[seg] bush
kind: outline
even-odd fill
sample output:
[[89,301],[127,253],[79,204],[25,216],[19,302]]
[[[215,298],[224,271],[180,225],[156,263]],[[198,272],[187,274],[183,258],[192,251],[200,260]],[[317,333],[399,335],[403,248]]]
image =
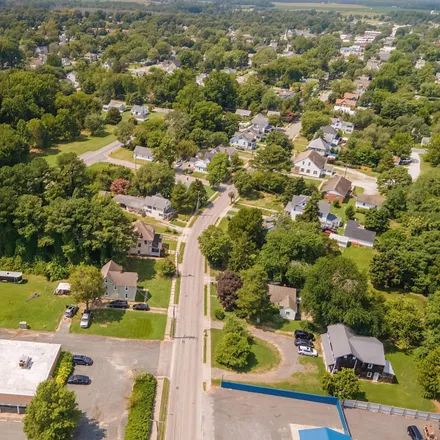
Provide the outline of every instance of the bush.
[[336,208],[340,208],[341,206],[339,200],[335,200],[333,203],[333,206]]
[[53,374],[53,378],[58,385],[64,385],[69,377],[73,372],[74,368],[73,363],[73,354],[66,351],[62,351],[59,358]]
[[159,276],[169,278],[175,275],[176,269],[175,263],[169,258],[166,258],[166,259],[158,261],[156,264],[156,270]]
[[214,315],[217,320],[223,320],[225,318],[225,314],[224,310],[218,308],[214,310]]
[[111,107],[107,113],[106,118],[106,123],[112,125],[117,125],[122,119],[122,117],[118,109]]
[[154,404],[157,381],[153,375],[149,374],[141,374],[135,378],[135,381],[132,394],[129,400],[129,413],[124,440],[142,440],[150,438],[151,425],[153,417]]

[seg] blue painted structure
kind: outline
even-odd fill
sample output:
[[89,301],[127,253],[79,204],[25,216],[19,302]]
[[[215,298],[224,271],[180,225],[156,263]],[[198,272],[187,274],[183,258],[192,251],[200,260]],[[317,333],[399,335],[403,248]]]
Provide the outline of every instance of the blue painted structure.
[[[278,389],[247,384],[227,381],[222,381],[221,386],[223,388],[269,395],[313,402],[331,405],[335,406],[337,408],[341,423],[346,436],[351,440],[351,436],[344,412],[340,402],[336,397],[330,396],[324,396],[287,390]],[[330,440],[346,440],[343,438],[339,439],[335,438]],[[320,439],[318,436],[316,440]]]
[[311,429],[307,429],[299,430],[299,434],[300,440],[352,440],[348,435],[340,433],[334,430],[327,428],[313,428]]

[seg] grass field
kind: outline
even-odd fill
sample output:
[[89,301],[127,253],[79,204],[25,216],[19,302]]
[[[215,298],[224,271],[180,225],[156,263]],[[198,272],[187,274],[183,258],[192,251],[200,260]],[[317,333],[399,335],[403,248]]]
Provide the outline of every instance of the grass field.
[[127,271],[133,271],[138,273],[138,286],[148,289],[149,294],[148,297],[148,303],[154,307],[161,307],[165,308],[168,307],[171,290],[171,286],[172,282],[171,278],[162,278],[157,275],[155,267],[158,260],[150,259],[129,258],[124,268]]
[[[266,342],[258,338],[254,338],[254,341],[251,345],[251,353],[249,357],[249,365],[243,369],[235,370],[235,371],[243,373],[252,372],[261,372],[268,371],[276,367],[279,363],[281,358],[279,352],[272,346]],[[211,337],[212,367],[233,371],[219,364],[215,360],[215,352],[216,346],[221,337],[222,331],[218,329],[211,329]]]
[[262,209],[264,209],[276,211],[280,211],[283,207],[282,203],[276,200],[276,196],[269,193],[265,193],[261,192],[258,196],[253,197],[255,198],[249,198],[241,197],[239,203],[236,204],[237,207],[245,205],[248,205]]
[[167,317],[167,314],[150,313],[109,309],[98,310],[93,312],[92,323],[88,329],[83,329],[79,327],[80,319],[79,314],[74,318],[70,330],[71,333],[84,334],[91,334],[112,337],[135,339],[162,340],[164,336]]
[[328,11],[365,15],[384,14],[393,10],[396,10],[389,6],[367,6],[355,4],[324,3],[304,2],[273,2],[276,8],[292,10],[315,10],[319,12]]
[[212,197],[216,192],[217,191],[213,189],[208,185],[204,185],[204,187],[206,191],[208,198],[208,199]]
[[372,402],[425,411],[436,412],[435,404],[431,401],[422,397],[422,390],[416,379],[416,366],[414,354],[409,355],[402,352],[392,352],[387,354],[387,358],[391,363],[395,372],[398,383],[396,384],[373,383],[369,381],[361,381],[361,394],[358,398]]
[[352,245],[343,249],[342,254],[344,256],[353,259],[357,265],[360,270],[369,272],[369,267],[373,257],[374,253],[373,249],[368,247]]
[[228,217],[223,217],[218,225],[218,227],[222,229],[222,230],[226,232],[228,228],[228,225],[229,221]]
[[[32,330],[39,330],[54,331],[57,327],[59,321],[65,309],[66,305],[71,303],[73,299],[68,296],[55,296],[53,293],[59,282],[48,282],[43,276],[25,275],[23,284],[0,284],[0,328],[18,328],[20,321],[26,321]],[[31,297],[36,291],[40,296],[25,302],[25,300]]]
[[219,321],[218,320],[215,316],[215,312],[217,309],[222,310],[223,310],[223,308],[217,296],[216,291],[216,287],[213,283],[210,286],[210,302],[211,300],[210,307],[210,312],[211,320],[215,321]]
[[431,164],[430,163],[426,161],[425,157],[424,156],[426,155],[420,155],[420,160],[421,174],[423,174],[429,171],[433,168]]
[[[127,161],[133,163],[134,163],[133,152],[133,151],[123,147],[122,147],[110,154],[110,158],[111,157],[115,159]],[[140,166],[143,162],[143,161],[138,160],[136,165]]]
[[294,146],[294,150],[298,152],[302,152],[306,150],[306,148],[309,143],[309,142],[306,137],[300,136],[293,141]]

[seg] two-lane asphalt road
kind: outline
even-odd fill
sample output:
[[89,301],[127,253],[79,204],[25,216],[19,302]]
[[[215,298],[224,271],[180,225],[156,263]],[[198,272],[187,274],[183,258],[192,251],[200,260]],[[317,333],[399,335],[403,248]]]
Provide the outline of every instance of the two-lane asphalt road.
[[176,331],[171,364],[171,385],[168,409],[166,436],[167,440],[199,440],[203,439],[202,430],[203,355],[204,283],[204,261],[198,245],[198,236],[226,210],[229,203],[228,188],[226,188],[210,207],[206,209],[194,224],[188,236],[184,256],[183,263],[180,268],[182,278]]

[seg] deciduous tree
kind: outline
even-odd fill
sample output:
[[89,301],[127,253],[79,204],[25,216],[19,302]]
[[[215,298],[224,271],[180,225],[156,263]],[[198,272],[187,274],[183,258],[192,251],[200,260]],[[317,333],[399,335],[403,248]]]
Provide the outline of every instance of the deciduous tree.
[[103,277],[100,270],[93,266],[87,266],[82,264],[76,267],[72,272],[69,278],[69,282],[71,286],[71,292],[76,302],[80,303],[85,302],[87,310],[89,307],[89,302],[101,298],[105,293]]

